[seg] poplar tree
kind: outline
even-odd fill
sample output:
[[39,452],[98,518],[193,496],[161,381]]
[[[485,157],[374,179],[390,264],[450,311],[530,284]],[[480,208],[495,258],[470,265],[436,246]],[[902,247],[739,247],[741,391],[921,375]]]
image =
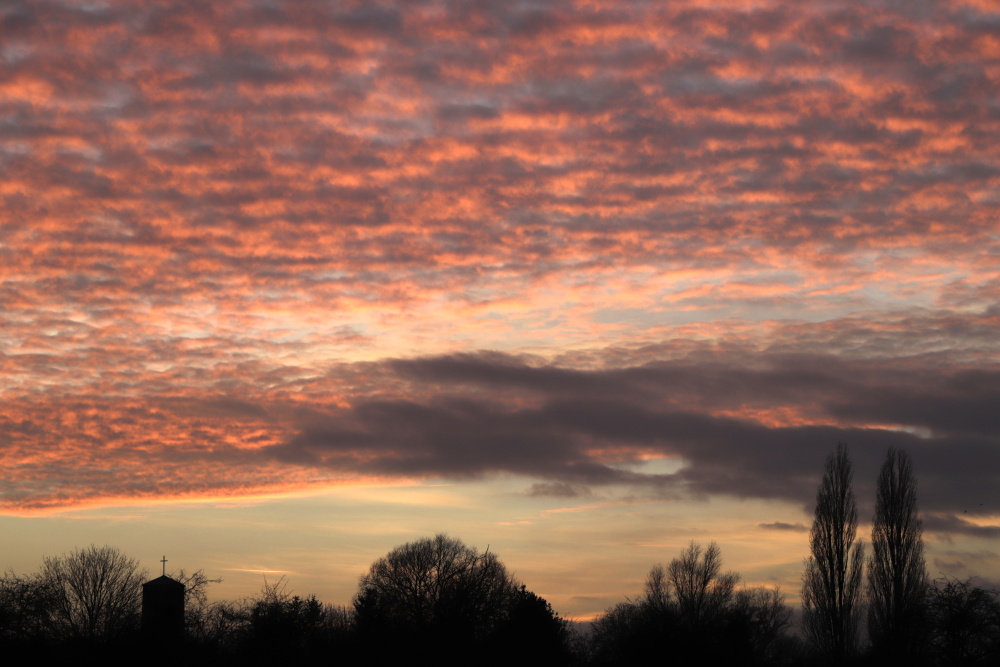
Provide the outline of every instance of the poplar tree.
[[869,634],[874,650],[883,656],[901,658],[915,655],[919,650],[921,632],[928,581],[923,554],[922,523],[917,515],[916,486],[909,457],[904,451],[889,448],[877,481],[875,512],[872,529],[872,557],[868,570]]
[[837,664],[853,656],[858,642],[859,613],[862,591],[864,548],[863,541],[855,542],[857,527],[857,510],[852,487],[852,468],[845,445],[838,443],[836,450],[827,457],[823,479],[817,493],[815,515],[810,534],[811,557],[806,560],[802,592],[803,620],[805,633],[817,649],[826,654]]

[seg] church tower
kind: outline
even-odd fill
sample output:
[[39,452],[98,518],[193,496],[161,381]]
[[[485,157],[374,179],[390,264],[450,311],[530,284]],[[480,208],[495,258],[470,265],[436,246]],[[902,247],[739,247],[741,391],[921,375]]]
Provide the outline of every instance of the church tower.
[[160,561],[164,564],[163,576],[142,584],[142,613],[141,626],[143,635],[149,640],[163,645],[178,644],[183,640],[184,628],[184,603],[185,585],[165,575],[165,560]]

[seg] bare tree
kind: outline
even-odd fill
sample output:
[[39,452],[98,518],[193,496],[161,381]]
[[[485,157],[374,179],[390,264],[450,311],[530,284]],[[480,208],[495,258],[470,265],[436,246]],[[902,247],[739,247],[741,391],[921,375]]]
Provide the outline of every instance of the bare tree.
[[141,586],[146,577],[146,571],[139,568],[138,561],[125,555],[115,547],[91,545],[62,556],[45,558],[40,576],[54,592],[51,620],[59,633],[67,636],[91,639],[107,639],[136,627],[140,606]]
[[403,659],[438,664],[465,664],[473,653],[486,654],[488,664],[510,664],[530,654],[558,656],[564,653],[569,636],[566,626],[545,600],[530,592],[510,575],[501,560],[488,550],[482,553],[447,535],[440,534],[396,547],[386,556],[375,561],[359,582],[359,590],[354,600],[355,624],[360,642],[371,649],[368,661],[387,664]]
[[7,642],[26,642],[51,639],[51,625],[48,621],[48,614],[55,601],[55,592],[52,586],[37,575],[20,576],[9,570],[0,579],[0,644]]
[[901,658],[918,653],[928,582],[923,553],[922,524],[917,514],[915,481],[910,460],[905,451],[889,448],[877,482],[875,512],[872,529],[872,555],[868,571],[868,619],[869,635],[876,652]]
[[203,638],[207,635],[207,626],[208,612],[210,608],[207,595],[208,584],[222,582],[221,578],[209,579],[204,570],[200,569],[189,574],[183,568],[170,573],[171,578],[185,585],[184,598],[184,624],[187,634],[194,637]]
[[778,656],[783,648],[782,643],[786,640],[785,633],[791,622],[792,610],[785,605],[783,596],[778,588],[756,587],[745,587],[735,592],[731,605],[731,614],[734,624],[739,624],[749,647],[748,653],[751,658],[751,664],[776,664]]
[[400,546],[372,564],[368,573],[361,577],[354,605],[358,630],[365,638],[392,636],[421,650],[437,645],[447,645],[453,652],[491,635],[506,621],[510,607],[516,597],[518,585],[497,556],[488,551],[481,553],[454,538],[439,534],[432,538],[426,538]]
[[852,468],[845,445],[839,443],[836,450],[827,457],[823,479],[817,493],[815,516],[810,535],[811,557],[806,561],[802,592],[803,621],[806,634],[817,648],[831,657],[834,662],[841,663],[855,652],[858,643],[859,617],[862,589],[864,550],[863,541],[855,542],[857,526],[857,511],[852,486]]
[[975,586],[971,579],[963,580],[945,578],[934,582],[929,588],[928,608],[929,622],[928,642],[932,665],[995,665],[1000,664],[1000,591]]
[[680,664],[707,662],[738,665],[776,664],[789,655],[785,632],[792,616],[778,589],[756,588],[734,589],[741,577],[735,572],[721,574],[722,559],[719,547],[713,542],[705,549],[693,542],[665,567],[655,564],[646,578],[644,595],[609,608],[594,624],[590,644],[592,664],[649,664],[663,661],[665,647],[669,647],[670,659]]
[[670,562],[667,568],[667,576],[673,589],[681,617],[693,627],[701,627],[707,625],[709,620],[720,613],[727,605],[740,578],[737,573],[728,573],[721,575],[721,551],[714,541],[702,553],[702,546],[692,541],[684,551]]
[[645,584],[645,594],[642,602],[647,605],[656,613],[660,613],[666,610],[671,602],[670,583],[666,571],[662,565],[656,564],[651,569],[648,575]]
[[398,547],[372,564],[368,573],[361,577],[355,606],[361,622],[369,611],[388,616],[393,621],[419,626],[453,622],[472,623],[480,627],[493,626],[496,614],[501,614],[517,589],[517,584],[496,555],[489,552],[480,553],[458,540],[439,533],[433,538],[426,538]]

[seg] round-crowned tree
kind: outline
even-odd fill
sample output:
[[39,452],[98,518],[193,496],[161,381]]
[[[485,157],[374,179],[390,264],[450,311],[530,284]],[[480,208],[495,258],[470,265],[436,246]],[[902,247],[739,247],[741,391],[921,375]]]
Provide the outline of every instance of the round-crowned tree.
[[471,650],[494,645],[499,637],[504,636],[525,605],[525,590],[509,573],[498,557],[488,551],[481,553],[457,539],[440,534],[399,546],[372,564],[368,572],[360,578],[358,592],[354,600],[356,626],[362,643],[381,659],[391,659],[394,650],[401,655],[433,658],[437,664],[450,664],[452,658],[467,660]]
[[382,630],[390,628],[398,632],[428,633],[438,627],[456,627],[475,636],[487,634],[502,620],[508,602],[515,594],[518,586],[497,556],[489,552],[480,553],[458,540],[439,533],[433,538],[426,538],[397,547],[386,556],[375,561],[359,583],[359,590],[354,602],[359,627],[375,624]]

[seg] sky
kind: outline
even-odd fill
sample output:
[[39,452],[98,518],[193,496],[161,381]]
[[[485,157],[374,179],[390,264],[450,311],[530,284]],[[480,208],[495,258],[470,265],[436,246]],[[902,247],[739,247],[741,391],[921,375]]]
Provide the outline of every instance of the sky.
[[724,561],[749,584],[776,585],[795,603],[823,461],[840,441],[850,447],[862,538],[868,540],[877,472],[889,446],[906,449],[914,464],[930,574],[1000,582],[1000,9],[992,0],[714,1],[192,2],[9,0],[0,7],[0,566],[24,573],[51,556],[93,543],[117,545],[159,575],[160,561],[222,578],[213,595],[238,598],[283,575],[292,591],[348,604],[367,565],[397,545],[442,532],[498,554],[519,579],[567,616],[585,620],[640,590],[650,565],[671,560],[690,541],[718,541]]

